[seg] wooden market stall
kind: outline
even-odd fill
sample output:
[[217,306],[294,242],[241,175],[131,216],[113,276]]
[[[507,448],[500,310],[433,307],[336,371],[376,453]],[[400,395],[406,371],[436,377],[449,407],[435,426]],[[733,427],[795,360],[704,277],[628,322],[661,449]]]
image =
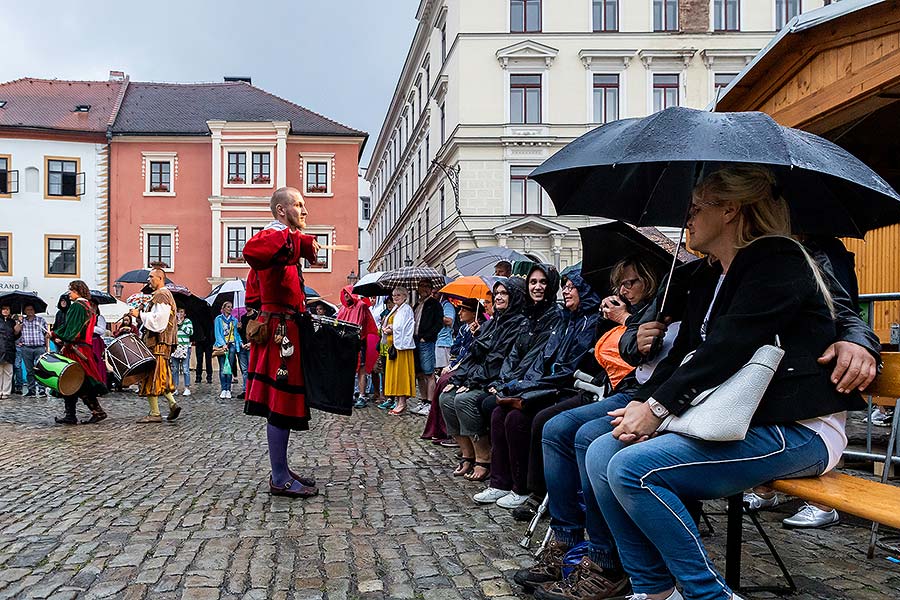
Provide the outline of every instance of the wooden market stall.
[[[868,164],[896,189],[900,190],[900,32],[900,0],[844,0],[802,15],[789,23],[726,89],[715,106],[716,111],[739,111],[758,110],[768,113],[780,124],[810,131],[837,143]],[[900,292],[900,224],[869,232],[864,240],[845,240],[848,249],[855,254],[861,294]],[[883,341],[888,341],[890,324],[900,322],[900,301],[876,304],[873,325]]]

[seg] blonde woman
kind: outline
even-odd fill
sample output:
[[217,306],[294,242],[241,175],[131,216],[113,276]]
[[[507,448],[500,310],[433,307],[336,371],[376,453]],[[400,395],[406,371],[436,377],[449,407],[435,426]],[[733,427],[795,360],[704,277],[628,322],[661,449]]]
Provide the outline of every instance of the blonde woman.
[[389,353],[385,369],[385,396],[394,397],[396,404],[389,414],[400,415],[405,411],[408,398],[416,394],[414,355],[415,344],[413,334],[415,323],[414,313],[409,304],[409,291],[403,287],[397,287],[392,292],[394,307],[387,317],[387,325],[382,328],[387,337],[386,341]]

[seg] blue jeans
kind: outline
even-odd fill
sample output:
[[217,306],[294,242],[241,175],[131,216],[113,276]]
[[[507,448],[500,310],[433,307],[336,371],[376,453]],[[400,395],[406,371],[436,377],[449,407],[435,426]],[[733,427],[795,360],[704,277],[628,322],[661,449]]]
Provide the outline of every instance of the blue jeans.
[[[35,363],[45,351],[45,346],[19,346],[17,349],[17,363],[21,362],[26,374],[23,387],[23,391],[33,390],[37,395],[44,388],[36,380],[34,374]],[[16,371],[20,372],[20,367],[16,366]]]
[[247,377],[249,362],[249,349],[240,349],[237,353],[237,357],[241,372],[242,376],[242,383],[245,390],[247,386]]
[[608,433],[591,444],[586,455],[587,470],[598,504],[615,539],[623,566],[629,575],[635,593],[660,593],[671,589],[676,580],[682,584],[684,598],[694,600],[730,600],[732,592],[710,560],[693,520],[681,499],[713,499],[726,497],[774,479],[821,475],[828,463],[828,450],[816,433],[798,424],[752,426],[742,442],[709,442],[672,434],[665,434],[627,447]]
[[[581,542],[587,529],[591,559],[606,568],[613,569],[619,566],[614,542],[594,497],[585,469],[585,453],[593,440],[613,430],[608,412],[626,406],[634,392],[623,392],[594,403],[564,411],[549,420],[544,426],[542,440],[545,476],[549,499],[549,510],[555,539],[568,546],[572,546]],[[584,510],[580,505],[578,493],[583,490]]]
[[188,348],[186,357],[181,359],[177,358],[171,358],[171,367],[173,383],[176,388],[179,386],[180,373],[184,375],[184,387],[189,388],[191,379],[190,374],[190,365],[191,349]]
[[435,348],[436,342],[417,342],[416,348],[419,359],[420,374],[430,375],[434,373],[435,369]]
[[[227,347],[227,354],[217,357],[219,368],[219,374],[220,386],[222,391],[231,391],[232,383],[234,374],[237,369],[237,365],[236,358],[237,354],[233,344],[229,344]],[[228,359],[232,374],[224,374],[224,366],[226,357]]]

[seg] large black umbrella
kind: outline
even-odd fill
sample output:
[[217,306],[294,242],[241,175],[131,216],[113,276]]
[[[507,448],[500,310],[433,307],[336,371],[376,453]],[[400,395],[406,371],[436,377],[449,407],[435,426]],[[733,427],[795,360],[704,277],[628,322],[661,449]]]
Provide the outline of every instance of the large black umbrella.
[[20,314],[24,312],[24,306],[29,305],[34,306],[35,312],[40,313],[46,312],[47,308],[46,302],[37,296],[36,292],[16,291],[0,295],[0,306],[9,305],[13,314]]
[[108,293],[104,291],[98,290],[90,290],[91,296],[91,300],[96,302],[99,305],[117,304],[117,300],[113,296]]
[[[126,272],[115,280],[118,282],[125,283],[146,283],[149,275],[150,269],[139,269]],[[166,277],[164,282],[168,284],[173,282]]]
[[779,189],[789,204],[795,233],[862,238],[868,230],[900,222],[900,195],[875,172],[842,148],[818,136],[778,125],[771,117],[761,112],[715,113],[676,107],[642,118],[620,120],[602,126],[573,141],[542,164],[530,175],[547,191],[560,215],[592,215],[622,220],[638,226],[683,226],[691,199],[691,190],[704,175],[724,163],[754,163],[770,167],[778,180]]
[[616,263],[625,258],[639,258],[658,275],[657,282],[668,272],[674,256],[678,265],[698,258],[676,244],[654,227],[636,228],[619,221],[614,221],[609,223],[579,229],[583,248],[582,275],[595,290],[609,290],[611,272]]
[[[211,335],[211,331],[213,323],[212,309],[205,299],[192,294],[188,288],[175,284],[170,283],[165,286],[172,294],[177,308],[184,308],[187,317],[192,321],[195,332],[196,337],[199,329],[204,336]],[[152,293],[152,289],[147,284],[141,291],[147,294]]]

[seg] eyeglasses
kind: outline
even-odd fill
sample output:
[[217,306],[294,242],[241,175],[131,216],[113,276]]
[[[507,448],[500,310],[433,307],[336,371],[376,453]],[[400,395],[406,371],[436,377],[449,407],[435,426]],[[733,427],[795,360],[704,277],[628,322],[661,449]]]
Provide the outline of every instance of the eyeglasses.
[[570,292],[576,289],[575,285],[570,282],[568,282],[562,287],[562,291],[565,292]]
[[509,292],[503,291],[497,291],[499,292],[495,292],[494,295],[495,298],[501,296],[509,296]]
[[641,279],[637,278],[632,278],[634,279],[629,279],[621,281],[618,287],[625,288],[623,289],[629,290]]

